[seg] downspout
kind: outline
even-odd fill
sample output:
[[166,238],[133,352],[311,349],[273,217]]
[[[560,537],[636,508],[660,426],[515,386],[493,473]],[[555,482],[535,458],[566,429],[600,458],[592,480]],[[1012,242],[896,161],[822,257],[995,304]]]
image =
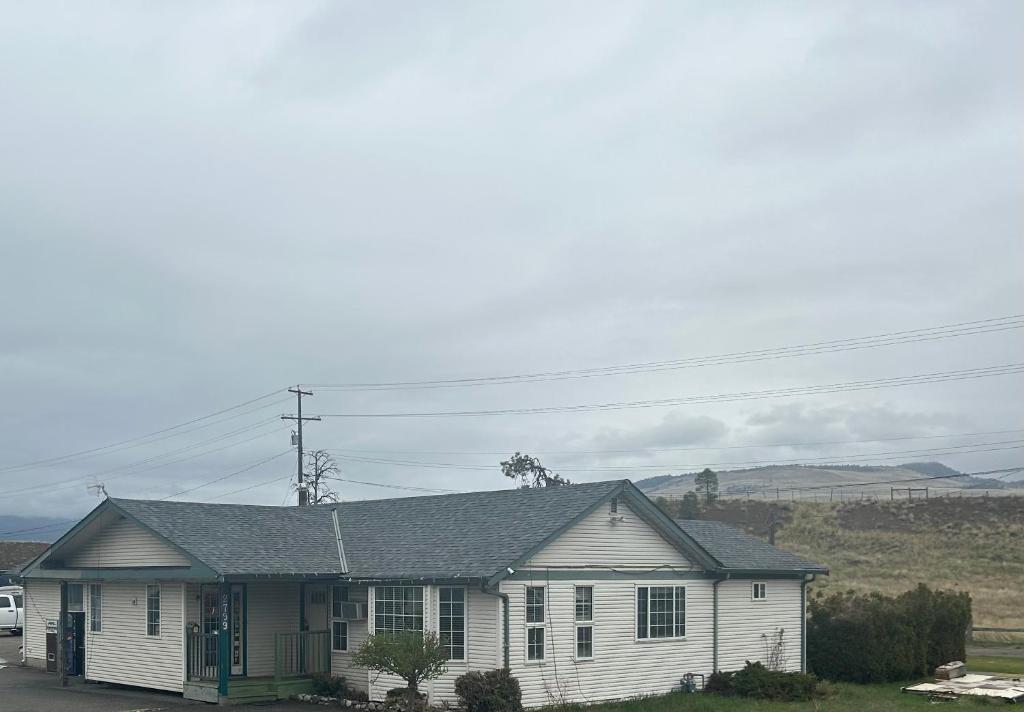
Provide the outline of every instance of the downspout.
[[811,578],[807,580],[806,576],[802,579],[801,586],[801,672],[807,673],[807,656],[806,633],[806,618],[807,614],[806,607],[806,596],[807,586],[816,580],[816,574],[811,574]]
[[502,609],[503,629],[502,634],[503,642],[502,649],[504,669],[508,670],[510,662],[510,647],[509,604],[509,595],[500,591],[496,588],[493,590],[489,589],[485,581],[481,587],[481,591],[486,594],[498,597],[502,603]]
[[715,578],[713,582],[713,667],[712,672],[718,672],[719,668],[718,662],[719,640],[719,604],[718,585],[729,578],[729,573],[723,577]]

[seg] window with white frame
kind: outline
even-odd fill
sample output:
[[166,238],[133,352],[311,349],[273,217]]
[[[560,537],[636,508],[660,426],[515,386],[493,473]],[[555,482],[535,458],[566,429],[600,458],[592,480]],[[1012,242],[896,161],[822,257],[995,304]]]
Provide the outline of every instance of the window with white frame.
[[83,584],[73,583],[69,583],[66,587],[66,612],[84,612],[83,588]]
[[332,652],[348,652],[348,621],[342,620],[332,620]]
[[466,589],[462,587],[440,587],[439,592],[439,610],[438,631],[449,661],[462,661],[466,659]]
[[422,632],[424,619],[423,606],[423,586],[379,586],[375,589],[375,613],[374,620],[376,633],[396,633],[406,631]]
[[685,586],[639,586],[637,590],[637,639],[664,639],[685,637]]
[[752,600],[757,601],[763,601],[767,599],[767,592],[766,583],[762,582],[752,582]]
[[90,632],[102,632],[102,586],[99,584],[89,584]]
[[333,652],[348,652],[348,622],[345,618],[342,604],[349,600],[349,588],[345,585],[333,585],[331,589],[332,618],[331,625],[331,647]]
[[575,618],[576,644],[575,655],[576,659],[589,659],[593,657],[593,622],[594,618],[593,603],[593,586],[575,586]]
[[147,636],[160,636],[160,585],[147,585],[146,590]]
[[527,661],[541,661],[545,659],[545,586],[527,586],[525,600],[525,615],[527,627]]

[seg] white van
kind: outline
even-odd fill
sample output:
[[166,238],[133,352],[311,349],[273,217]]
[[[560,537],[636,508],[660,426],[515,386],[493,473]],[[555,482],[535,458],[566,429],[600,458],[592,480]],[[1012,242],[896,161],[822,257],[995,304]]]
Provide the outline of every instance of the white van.
[[24,596],[22,587],[11,586],[7,587],[0,587],[0,631],[7,630],[13,635],[21,635],[24,622],[24,613],[23,604]]

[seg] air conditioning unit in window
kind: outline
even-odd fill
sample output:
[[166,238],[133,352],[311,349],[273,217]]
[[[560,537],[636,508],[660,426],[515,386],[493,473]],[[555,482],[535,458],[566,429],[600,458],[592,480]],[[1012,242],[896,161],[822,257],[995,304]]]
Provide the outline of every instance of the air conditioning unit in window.
[[363,602],[341,602],[341,610],[342,618],[351,621],[359,621],[367,619],[368,609],[367,603]]

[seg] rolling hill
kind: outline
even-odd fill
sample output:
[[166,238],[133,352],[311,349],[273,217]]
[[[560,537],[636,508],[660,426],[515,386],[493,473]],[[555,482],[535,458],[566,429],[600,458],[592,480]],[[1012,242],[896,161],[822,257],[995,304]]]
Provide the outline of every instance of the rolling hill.
[[[840,501],[865,497],[890,497],[890,488],[903,486],[918,488],[928,487],[930,497],[964,490],[987,491],[991,494],[1021,494],[1020,483],[969,477],[939,462],[921,462],[889,466],[828,464],[816,465],[782,465],[718,471],[719,493],[725,497],[747,497],[763,499],[812,500]],[[678,497],[694,489],[694,473],[675,475],[664,475],[641,480],[635,484],[649,496]],[[906,480],[906,485],[888,484],[892,480]],[[942,479],[923,480],[929,477],[937,477]]]

